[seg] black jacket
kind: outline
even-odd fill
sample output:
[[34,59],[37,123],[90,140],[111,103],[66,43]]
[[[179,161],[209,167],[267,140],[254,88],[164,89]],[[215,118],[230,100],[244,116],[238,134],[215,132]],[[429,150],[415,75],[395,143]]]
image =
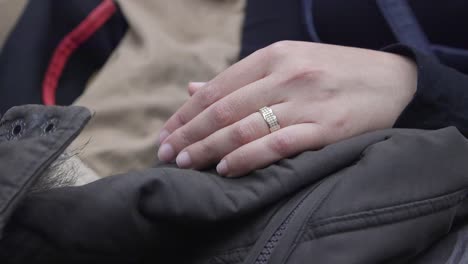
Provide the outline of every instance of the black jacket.
[[[58,107],[26,106],[12,109],[2,118],[0,145],[0,190],[1,222],[0,258],[3,263],[257,263],[436,263],[461,263],[467,252],[461,251],[458,236],[466,235],[468,224],[468,141],[454,127],[433,131],[405,130],[389,130],[372,133],[329,146],[319,151],[309,151],[239,179],[222,178],[213,173],[161,167],[109,177],[81,187],[65,187],[34,193],[27,192],[33,183],[79,132],[91,115],[87,110],[79,107],[62,108]],[[54,122],[53,129],[48,129],[50,122]]]

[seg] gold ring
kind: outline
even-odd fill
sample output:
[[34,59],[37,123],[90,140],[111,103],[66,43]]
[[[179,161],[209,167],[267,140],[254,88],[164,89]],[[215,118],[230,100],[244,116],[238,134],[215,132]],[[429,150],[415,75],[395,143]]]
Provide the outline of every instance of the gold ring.
[[272,109],[268,107],[262,107],[259,111],[263,118],[267,124],[269,128],[271,133],[280,129],[281,128],[278,122],[278,120]]

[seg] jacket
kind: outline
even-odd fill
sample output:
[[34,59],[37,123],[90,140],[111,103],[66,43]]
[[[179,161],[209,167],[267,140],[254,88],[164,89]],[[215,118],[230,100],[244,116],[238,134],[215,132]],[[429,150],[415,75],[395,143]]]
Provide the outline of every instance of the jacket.
[[432,131],[410,130],[389,130],[370,133],[326,147],[318,151],[309,151],[239,179],[224,179],[209,171],[202,172],[166,167],[160,167],[108,177],[81,187],[61,187],[38,192],[27,192],[44,171],[79,132],[90,117],[89,111],[80,107],[21,106],[12,109],[4,115],[1,124],[0,154],[1,172],[0,190],[1,222],[0,258],[3,263],[362,263],[457,263],[467,255],[456,239],[467,231],[468,141],[454,127]]

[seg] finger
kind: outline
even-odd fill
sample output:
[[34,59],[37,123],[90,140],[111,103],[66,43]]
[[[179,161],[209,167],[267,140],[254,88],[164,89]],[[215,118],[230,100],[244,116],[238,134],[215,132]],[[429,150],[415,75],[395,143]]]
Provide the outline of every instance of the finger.
[[201,88],[206,85],[206,82],[190,82],[188,85],[188,92],[190,96],[192,96]]
[[263,168],[280,160],[300,153],[304,151],[317,149],[325,145],[325,140],[324,134],[321,126],[316,123],[306,123],[291,126],[281,129],[268,135],[243,146],[229,154],[217,165],[217,170],[220,175],[228,177],[238,177],[257,169]]
[[[181,168],[188,168],[203,169],[219,161],[225,156],[242,146],[267,135],[270,133],[269,126],[258,111],[241,120],[229,126],[217,131],[206,138],[189,146],[180,153],[176,159],[177,165]],[[288,120],[294,121],[288,118],[293,112],[293,108],[291,104],[279,104],[271,107],[277,118],[280,125],[284,127],[292,125]]]
[[264,78],[228,95],[211,106],[197,116],[186,124],[175,131],[164,141],[157,155],[161,161],[168,162],[173,160],[180,151],[190,145],[207,137],[215,132],[240,120],[255,112],[260,108],[266,105],[275,104],[276,97],[271,93],[266,92],[272,86],[271,78]]
[[[190,96],[192,96],[199,90],[204,86],[206,85],[206,82],[189,82],[188,87],[188,92]],[[161,144],[170,134],[168,131],[163,129],[160,133],[159,138],[159,143]]]
[[267,60],[263,58],[265,57],[263,52],[258,51],[248,57],[235,64],[217,76],[203,87],[203,89],[196,93],[165,123],[160,134],[168,135],[188,122],[212,104],[234,91],[251,83],[263,78],[267,75]]

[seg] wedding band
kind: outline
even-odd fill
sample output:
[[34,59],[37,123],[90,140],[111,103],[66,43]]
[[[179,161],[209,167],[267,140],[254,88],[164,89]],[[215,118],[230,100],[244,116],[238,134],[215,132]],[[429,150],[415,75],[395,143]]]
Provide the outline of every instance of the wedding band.
[[281,128],[278,122],[276,115],[274,114],[272,109],[268,107],[262,107],[259,111],[266,123],[267,123],[271,133],[280,129]]

